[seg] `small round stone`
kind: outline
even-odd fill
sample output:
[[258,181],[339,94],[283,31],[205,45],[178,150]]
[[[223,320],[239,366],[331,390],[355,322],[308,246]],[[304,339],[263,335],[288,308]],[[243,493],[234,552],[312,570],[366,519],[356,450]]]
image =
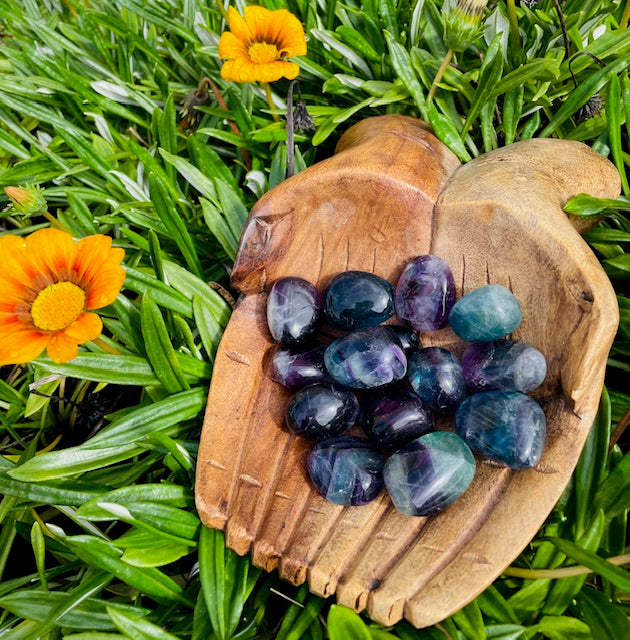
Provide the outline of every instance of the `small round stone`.
[[519,302],[509,289],[497,284],[490,284],[473,290],[460,298],[451,309],[449,320],[452,330],[463,340],[471,342],[478,342],[494,340],[502,338],[516,330],[522,321],[522,312]]
[[316,444],[307,457],[307,469],[310,477],[318,492],[326,499],[338,505],[351,506],[363,505],[373,500],[379,494],[383,487],[382,471],[385,460],[384,456],[373,449],[366,440],[360,438],[347,436],[347,437],[332,438]]
[[452,413],[467,395],[466,385],[460,361],[454,353],[442,347],[426,347],[411,354],[408,361],[408,379],[413,389],[430,408],[440,413]]
[[407,354],[421,347],[419,338],[416,332],[411,329],[397,325],[384,325],[384,328],[392,334],[406,353]]
[[458,499],[466,490],[472,481],[476,466],[474,458],[469,448],[464,441],[455,434],[448,432],[432,432],[415,439],[390,456],[385,465],[383,471],[385,485],[397,510],[404,514],[412,516],[429,516],[442,511]]
[[285,414],[286,423],[289,429],[298,436],[319,440],[339,435],[345,432],[357,421],[359,413],[359,405],[355,395],[350,391],[335,385],[324,383],[317,383],[298,390],[289,401]]
[[416,394],[400,385],[393,385],[378,389],[368,396],[361,407],[360,419],[362,427],[369,440],[379,447],[384,448],[397,447],[432,430],[434,426],[434,418],[430,411]]
[[544,381],[546,374],[546,362],[542,353],[530,344],[521,341],[503,340],[496,340],[487,342],[472,343],[466,349],[462,357],[462,367],[468,388],[473,393],[491,390],[529,392],[535,389]]
[[279,346],[275,351],[271,361],[270,378],[288,388],[299,388],[319,382],[331,381],[324,366],[323,354],[326,348],[323,344],[313,349],[306,351],[297,351],[292,347],[285,347]]
[[339,274],[332,278],[324,293],[324,309],[326,320],[330,326],[338,329],[354,331],[378,325],[390,318],[394,314],[393,289],[390,283],[384,279],[372,273],[359,271],[348,271]]
[[453,276],[450,268],[445,261],[435,255],[423,255],[413,259],[405,266],[396,285],[395,298],[395,306],[397,315],[408,322],[415,330],[427,332],[441,329],[447,325],[450,310],[455,302],[456,294]]
[[321,297],[315,286],[302,278],[294,277],[286,277],[278,280],[274,283],[269,293],[267,303],[267,321],[272,336],[275,340],[284,344],[292,345],[303,344],[313,339],[320,327],[323,319]]
[[351,333],[335,340],[327,348],[324,354],[324,359],[327,371],[333,379],[340,384],[352,388],[365,389],[374,388],[395,382],[403,378],[406,372],[407,360],[404,352],[400,344],[384,327],[379,326]]
[[546,423],[543,409],[529,396],[516,392],[487,391],[470,396],[460,406],[455,415],[455,430],[467,443],[473,451],[504,465],[516,469],[530,468],[537,464],[543,452],[546,434]]

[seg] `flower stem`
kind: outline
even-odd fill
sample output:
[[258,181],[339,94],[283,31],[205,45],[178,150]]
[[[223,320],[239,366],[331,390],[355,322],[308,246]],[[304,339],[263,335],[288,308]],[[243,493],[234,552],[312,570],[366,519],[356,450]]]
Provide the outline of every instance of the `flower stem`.
[[628,25],[630,18],[630,0],[626,0],[626,4],[619,24],[619,29],[625,29]]
[[216,0],[216,5],[226,22],[228,22],[228,13],[223,4],[222,0]]
[[[508,576],[527,579],[554,579],[591,574],[594,570],[582,565],[566,567],[555,569],[526,569],[515,567],[507,567],[502,574]],[[619,556],[611,557],[606,559],[608,563],[618,566],[630,563],[630,552]]]
[[50,222],[52,227],[73,235],[73,232],[64,225],[52,215],[47,211],[42,213],[43,217],[44,217]]
[[520,50],[521,46],[518,22],[514,0],[507,0],[507,9],[513,48],[517,51]]
[[429,92],[427,99],[428,104],[432,100],[437,90],[437,86],[441,80],[451,60],[454,53],[453,49],[449,49],[446,54],[438,70],[431,86]]
[[269,83],[262,83],[265,90],[268,105],[271,110],[273,118],[275,122],[279,122],[280,120],[279,116],[275,112],[276,108],[273,101],[271,89]]

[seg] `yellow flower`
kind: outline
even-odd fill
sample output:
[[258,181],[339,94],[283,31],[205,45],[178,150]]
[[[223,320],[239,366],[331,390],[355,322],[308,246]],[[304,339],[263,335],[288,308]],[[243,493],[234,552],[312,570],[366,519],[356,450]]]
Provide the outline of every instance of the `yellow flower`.
[[284,77],[288,79],[295,79],[300,71],[298,65],[286,59],[294,56],[305,55],[307,49],[303,27],[297,18],[287,10],[272,11],[258,6],[249,6],[244,8],[244,18],[231,6],[228,11],[230,32],[223,32],[219,42],[219,57],[226,60],[221,69],[221,75],[225,80],[239,82],[256,82],[269,83]]
[[24,363],[36,359],[46,348],[50,358],[57,363],[73,359],[78,354],[78,344],[98,338],[102,330],[102,322],[99,316],[88,311],[106,306],[115,300],[125,279],[125,273],[120,264],[124,256],[123,249],[111,247],[111,238],[100,234],[84,238],[75,243],[70,234],[53,228],[38,230],[24,238],[12,235],[0,236],[0,365]]

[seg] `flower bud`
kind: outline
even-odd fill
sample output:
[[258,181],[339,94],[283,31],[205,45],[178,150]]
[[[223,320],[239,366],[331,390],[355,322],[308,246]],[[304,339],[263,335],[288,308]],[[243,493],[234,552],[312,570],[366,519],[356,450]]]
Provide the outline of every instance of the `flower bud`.
[[445,27],[445,43],[448,48],[453,51],[460,52],[468,48],[479,35],[484,31],[481,22],[484,10],[487,5],[488,0],[458,0],[456,5],[450,12],[446,18]]
[[8,186],[3,189],[11,201],[12,209],[17,213],[27,216],[31,216],[41,214],[47,212],[47,204],[43,195],[44,190],[35,185],[27,185],[23,187]]

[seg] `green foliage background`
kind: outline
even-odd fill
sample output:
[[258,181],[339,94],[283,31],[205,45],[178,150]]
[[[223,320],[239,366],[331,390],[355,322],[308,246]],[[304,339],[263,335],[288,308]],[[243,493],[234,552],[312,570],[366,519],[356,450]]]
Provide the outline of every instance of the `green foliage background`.
[[[604,215],[606,219],[586,235],[618,292],[621,318],[600,410],[569,488],[542,529],[511,569],[468,606],[436,627],[419,631],[404,622],[388,629],[258,571],[224,547],[222,534],[201,527],[193,503],[194,465],[213,357],[231,309],[223,294],[243,224],[254,201],[288,174],[285,121],[274,122],[261,86],[222,82],[216,44],[225,24],[216,5],[199,0],[4,0],[0,5],[0,186],[40,184],[52,214],[78,238],[97,232],[110,234],[126,252],[127,283],[117,301],[103,312],[106,333],[101,343],[88,343],[76,359],[60,366],[43,357],[25,367],[3,367],[0,384],[0,638],[89,640],[201,638],[464,639],[618,639],[630,636],[628,616],[629,573],[603,559],[625,554],[630,459],[616,442],[628,420],[627,375],[630,355],[628,131],[630,116],[630,33],[619,25],[628,10],[625,1],[568,0],[562,4],[572,54],[586,52],[568,63],[555,4],[550,0],[515,7],[519,43],[510,32],[510,2],[490,2],[484,35],[453,59],[431,104],[425,97],[445,54],[442,1],[272,0],[260,3],[271,9],[287,8],[301,19],[308,35],[309,55],[299,61],[301,92],[318,130],[296,134],[296,171],[330,154],[338,135],[352,122],[374,114],[397,113],[422,116],[463,161],[521,138],[554,136],[584,141],[615,162],[622,176],[623,196],[615,202],[576,197],[567,208],[578,215]],[[206,76],[214,81],[228,109],[210,93],[194,129],[181,128],[182,103]],[[23,235],[50,224],[44,217],[2,213],[2,232]],[[577,563],[590,567],[582,576],[552,580],[545,571]],[[287,81],[272,85],[277,114],[286,115]],[[605,107],[591,118],[582,119],[578,111],[598,93]]]

